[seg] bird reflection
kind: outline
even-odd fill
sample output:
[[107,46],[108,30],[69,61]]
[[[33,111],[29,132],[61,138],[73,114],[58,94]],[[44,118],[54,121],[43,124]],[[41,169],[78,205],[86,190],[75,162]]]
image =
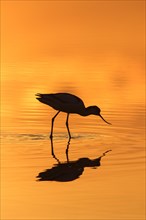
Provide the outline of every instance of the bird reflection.
[[37,177],[38,179],[38,181],[52,181],[65,182],[72,181],[77,179],[83,174],[85,166],[86,167],[96,168],[99,167],[101,164],[101,158],[106,155],[106,153],[112,150],[109,150],[105,152],[99,157],[92,159],[86,157],[84,158],[80,158],[77,160],[73,161],[69,161],[68,150],[69,150],[70,140],[69,140],[67,144],[66,151],[67,162],[65,162],[61,163],[57,157],[55,156],[53,148],[53,141],[51,142],[52,150],[52,154],[53,158],[57,161],[57,164],[53,165],[53,167],[44,171],[44,172],[39,173]]
[[[59,159],[57,158],[54,152],[53,139],[49,139],[51,140],[51,152],[54,159],[59,163],[60,163]],[[67,162],[69,162],[68,152],[69,150],[70,142],[71,138],[69,138],[68,141],[66,148],[66,154]]]

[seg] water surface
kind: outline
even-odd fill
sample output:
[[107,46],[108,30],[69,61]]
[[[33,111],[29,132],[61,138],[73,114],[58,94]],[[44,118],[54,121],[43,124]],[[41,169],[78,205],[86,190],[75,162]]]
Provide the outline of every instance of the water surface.
[[[143,219],[144,215],[144,139],[144,109],[142,85],[143,85],[142,78],[138,77],[134,80],[129,77],[123,75],[123,73],[118,73],[118,78],[126,77],[122,88],[119,80],[114,80],[115,76],[105,82],[106,76],[92,74],[88,83],[86,75],[72,81],[68,80],[71,75],[62,84],[62,90],[54,86],[54,90],[48,89],[42,89],[31,81],[32,85],[28,85],[27,81],[19,82],[20,88],[14,89],[13,81],[5,80],[5,84],[10,85],[1,90],[5,95],[3,108],[2,135],[2,196],[3,200],[2,207],[2,213],[3,219],[84,219]],[[84,158],[91,160],[101,158],[99,166],[91,166],[86,164],[81,167],[72,168],[71,172],[75,176],[70,178],[67,168],[55,171],[51,181],[37,181],[39,173],[52,169],[58,162],[62,163],[66,163],[67,159],[65,151],[68,143],[68,134],[65,126],[66,114],[60,113],[56,119],[54,130],[54,151],[56,158],[51,156],[51,142],[49,138],[51,119],[56,111],[38,102],[35,98],[35,93],[40,92],[60,92],[58,91],[71,92],[83,98],[86,105],[90,105],[97,104],[102,110],[102,115],[113,125],[108,125],[102,121],[99,117],[95,116],[82,117],[78,115],[71,115],[69,122],[71,132],[73,137],[70,142],[68,154],[69,161],[76,163]],[[47,82],[43,85],[51,84],[50,78],[45,72],[41,77],[45,78]],[[64,174],[64,181],[58,181],[57,176],[62,177]],[[101,157],[108,150],[111,150],[103,157]],[[62,78],[65,78],[65,73],[62,72]],[[79,87],[75,86],[77,81]]]
[[[89,7],[87,0],[83,7],[82,2],[60,3],[61,11],[56,4],[45,0],[41,5],[39,1],[27,1],[20,4],[15,2],[7,4],[3,2],[3,24],[6,20],[7,29],[3,28],[2,40],[4,47],[2,55],[3,60],[2,64],[1,113],[2,118],[1,123],[2,132],[1,137],[1,182],[2,192],[1,215],[2,220],[60,219],[137,220],[144,220],[145,216],[145,96],[145,86],[143,42],[143,30],[142,21],[143,9],[136,0],[131,2],[111,1],[109,7],[98,1],[93,1]],[[83,99],[86,106],[93,105],[100,107],[102,116],[113,125],[109,125],[96,116],[82,117],[78,115],[71,115],[69,119],[70,130],[73,137],[68,145],[68,136],[65,124],[66,114],[61,112],[57,117],[55,122],[53,143],[54,151],[54,157],[51,153],[51,142],[49,138],[51,119],[57,112],[35,99],[35,93],[55,93],[57,92],[68,92],[76,95]],[[65,153],[68,147],[68,154]]]

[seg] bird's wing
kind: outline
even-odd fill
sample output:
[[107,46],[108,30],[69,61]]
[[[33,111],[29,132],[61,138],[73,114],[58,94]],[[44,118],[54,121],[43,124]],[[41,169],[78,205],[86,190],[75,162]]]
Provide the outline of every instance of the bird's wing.
[[78,97],[74,95],[67,93],[58,93],[54,94],[51,94],[49,95],[53,97],[51,98],[54,98],[61,102],[65,104],[70,104],[79,105],[83,105],[84,107],[84,102]]
[[82,100],[76,96],[68,93],[57,93],[55,94],[37,94],[38,97],[37,98],[39,101],[50,106],[55,109],[58,110],[69,113],[80,113],[85,107],[85,106]]

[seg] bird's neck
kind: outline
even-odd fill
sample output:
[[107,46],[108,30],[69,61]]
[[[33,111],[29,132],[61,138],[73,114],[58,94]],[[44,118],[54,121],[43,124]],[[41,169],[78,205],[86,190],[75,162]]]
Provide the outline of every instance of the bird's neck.
[[83,116],[87,116],[93,113],[90,112],[90,107],[86,107],[88,108],[84,108],[84,110],[79,114]]

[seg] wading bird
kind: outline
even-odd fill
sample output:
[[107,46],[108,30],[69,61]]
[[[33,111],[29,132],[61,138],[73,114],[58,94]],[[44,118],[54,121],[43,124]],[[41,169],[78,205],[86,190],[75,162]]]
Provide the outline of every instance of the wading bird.
[[71,134],[70,133],[68,119],[69,121],[69,114],[78,114],[82,116],[95,115],[100,116],[106,123],[110,124],[101,116],[100,111],[102,110],[96,106],[90,106],[86,108],[82,100],[78,97],[74,95],[67,93],[46,94],[43,94],[37,93],[36,95],[38,100],[41,102],[50,106],[56,110],[58,111],[52,119],[51,129],[50,138],[54,137],[53,136],[53,129],[54,121],[56,117],[60,112],[64,112],[67,113],[66,125],[69,137],[69,139],[71,138]]

